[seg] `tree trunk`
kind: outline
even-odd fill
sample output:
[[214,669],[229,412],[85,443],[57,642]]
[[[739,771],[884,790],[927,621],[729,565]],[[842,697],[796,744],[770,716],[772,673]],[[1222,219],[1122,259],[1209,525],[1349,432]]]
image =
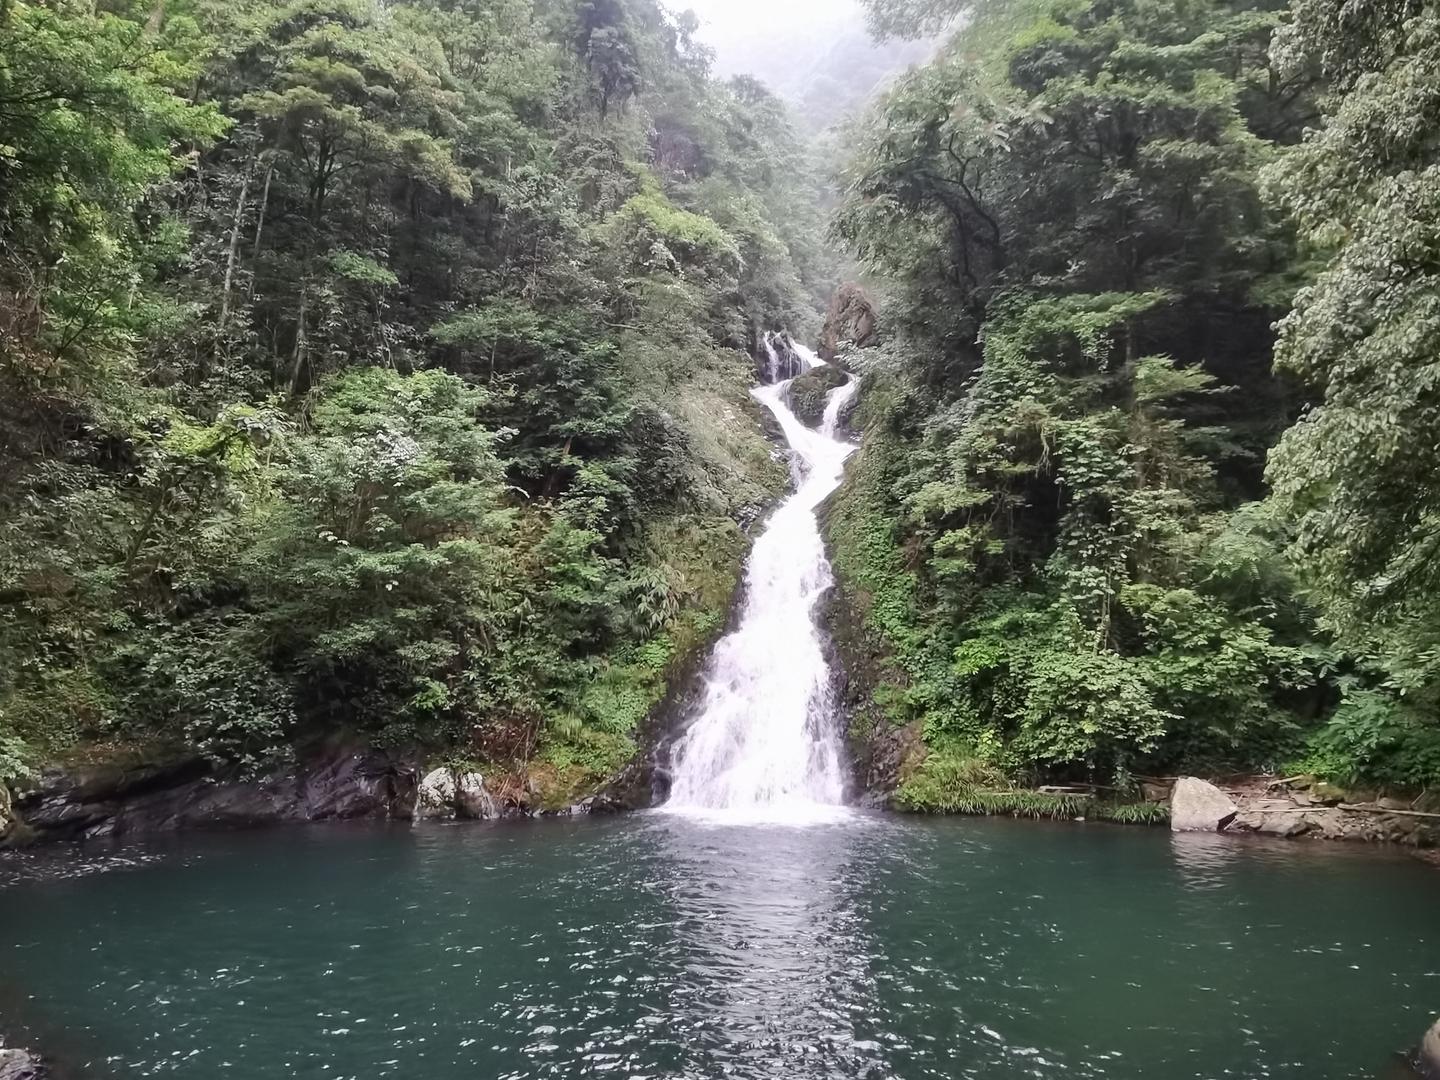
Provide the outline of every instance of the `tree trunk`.
[[247,196],[254,164],[253,152],[247,163],[236,205],[232,226],[222,291],[222,300],[218,320],[218,331],[223,333],[228,319],[231,294],[240,241],[240,231],[242,226]]
[[263,225],[268,206],[268,200],[273,170],[273,162],[267,163],[261,201],[259,206],[253,247],[252,258],[258,258],[260,251]]
[[304,283],[302,288],[297,320],[297,327],[291,378],[290,393],[293,398],[301,393],[302,379],[308,366],[307,308],[308,300],[308,283]]

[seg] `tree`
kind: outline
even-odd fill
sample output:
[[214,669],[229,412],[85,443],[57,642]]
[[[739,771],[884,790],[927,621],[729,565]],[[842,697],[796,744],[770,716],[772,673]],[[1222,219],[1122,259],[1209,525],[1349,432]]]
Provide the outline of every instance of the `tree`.
[[1309,244],[1329,259],[1313,285],[1302,292],[1282,325],[1276,363],[1313,384],[1323,398],[1285,437],[1272,455],[1269,472],[1278,500],[1297,523],[1296,556],[1323,595],[1328,617],[1344,642],[1361,658],[1363,675],[1348,685],[1346,700],[1319,747],[1332,769],[1404,783],[1429,783],[1440,774],[1440,727],[1434,722],[1440,695],[1440,640],[1436,634],[1440,571],[1440,398],[1435,390],[1440,374],[1440,159],[1432,133],[1440,122],[1440,13],[1430,4],[1401,2],[1348,5],[1297,1],[1292,25],[1276,41],[1276,57],[1289,69],[1319,69],[1332,87],[1323,125],[1268,171],[1278,202],[1292,213]]
[[1294,722],[1284,700],[1310,678],[1301,651],[1307,623],[1279,616],[1290,581],[1274,582],[1270,613],[1212,587],[1205,570],[1223,564],[1228,510],[1262,493],[1259,458],[1285,419],[1282,394],[1270,371],[1270,323],[1283,303],[1295,256],[1283,223],[1263,205],[1259,172],[1304,116],[1290,96],[1309,84],[1275,78],[1266,47],[1279,14],[1228,3],[1128,3],[986,5],[933,63],[902,80],[859,132],[836,233],[893,287],[885,315],[902,338],[868,376],[868,438],[849,489],[860,497],[834,514],[837,567],[864,592],[885,598],[880,626],[899,657],[893,720],[922,723],[932,751],[978,758],[1024,777],[1077,772],[1122,778],[1136,766],[1167,767],[1182,758],[1235,764],[1271,760]]

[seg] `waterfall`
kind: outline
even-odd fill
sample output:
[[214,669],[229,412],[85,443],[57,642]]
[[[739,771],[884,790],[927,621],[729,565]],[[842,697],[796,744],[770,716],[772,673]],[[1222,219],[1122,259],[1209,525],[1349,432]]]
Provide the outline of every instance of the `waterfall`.
[[[815,513],[820,503],[837,488],[854,445],[838,437],[839,415],[858,388],[854,378],[830,392],[819,431],[803,426],[785,402],[790,379],[760,386],[751,392],[779,421],[791,451],[796,490],[779,506],[756,541],[746,565],[743,607],[738,627],[719,642],[708,665],[701,705],[672,755],[672,788],[666,811],[797,822],[830,819],[844,814],[845,772],[830,672],[815,619],[816,605],[833,581]],[[813,352],[786,339],[764,342],[770,372],[807,371],[822,363]]]

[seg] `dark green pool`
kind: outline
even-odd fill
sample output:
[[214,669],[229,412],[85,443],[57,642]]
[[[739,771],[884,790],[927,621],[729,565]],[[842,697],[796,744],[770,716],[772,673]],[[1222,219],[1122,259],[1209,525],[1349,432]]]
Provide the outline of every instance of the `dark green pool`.
[[92,1075],[117,1077],[498,1080],[505,1078],[1020,1078],[1373,1078],[1440,1013],[1440,873],[1413,860],[1346,848],[1195,837],[1115,827],[873,817],[813,828],[718,828],[650,814],[622,820],[405,829],[335,827],[183,840],[98,861],[49,852],[0,863],[0,1015]]

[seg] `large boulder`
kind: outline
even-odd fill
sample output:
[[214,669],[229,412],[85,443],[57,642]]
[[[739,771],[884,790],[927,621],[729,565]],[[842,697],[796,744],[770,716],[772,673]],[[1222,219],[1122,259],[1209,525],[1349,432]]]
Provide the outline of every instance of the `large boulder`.
[[789,406],[801,423],[811,428],[817,428],[822,421],[830,392],[848,382],[846,374],[832,365],[826,364],[811,369],[793,380],[787,390],[786,395]]
[[482,774],[474,771],[456,773],[456,806],[458,817],[474,820],[486,820],[500,817],[497,806],[487,789]]
[[418,785],[414,819],[421,820],[448,819],[455,817],[456,793],[454,773],[450,768],[438,768],[426,774]]
[[458,818],[476,820],[494,819],[500,816],[499,808],[486,788],[483,775],[476,771],[463,771],[443,766],[428,773],[421,781],[418,788],[414,814],[415,818],[425,820],[446,820]]
[[850,345],[860,348],[866,348],[876,344],[878,339],[876,310],[862,287],[854,283],[844,283],[835,293],[821,333],[818,352],[824,360],[833,361],[845,346]]
[[1170,824],[1173,832],[1222,832],[1236,817],[1239,808],[1226,794],[1212,784],[1194,777],[1184,777],[1177,782],[1171,796]]

